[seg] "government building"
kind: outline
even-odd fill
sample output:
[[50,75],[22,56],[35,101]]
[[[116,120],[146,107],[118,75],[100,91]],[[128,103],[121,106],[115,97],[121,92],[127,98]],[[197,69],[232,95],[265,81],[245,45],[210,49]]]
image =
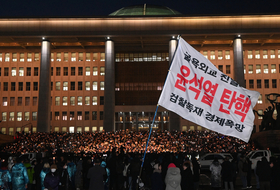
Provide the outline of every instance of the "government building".
[[[255,109],[260,115],[271,105],[267,98],[270,93],[280,93],[279,87],[280,77],[280,15],[225,15],[195,16],[183,15],[176,11],[166,7],[146,5],[140,6],[125,7],[107,16],[86,18],[0,18],[0,98],[1,104],[0,127],[3,134],[14,135],[18,131],[49,132],[79,132],[110,131],[127,129],[135,131],[148,130],[152,123],[157,105],[177,43],[177,36],[179,35],[210,61],[221,71],[234,79],[242,86],[250,90],[255,90],[261,93]],[[182,118],[166,109],[159,107],[153,128],[157,130],[204,130],[206,129]],[[258,133],[263,118],[256,115],[254,131]],[[270,99],[277,100],[277,95],[271,95]],[[278,113],[274,112],[274,118]]]

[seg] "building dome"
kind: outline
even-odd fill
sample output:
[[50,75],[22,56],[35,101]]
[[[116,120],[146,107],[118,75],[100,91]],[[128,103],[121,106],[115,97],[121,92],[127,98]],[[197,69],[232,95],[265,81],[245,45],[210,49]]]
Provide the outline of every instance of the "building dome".
[[150,5],[145,4],[143,5],[138,5],[134,6],[124,7],[108,15],[111,16],[156,16],[175,15],[181,15],[181,13],[177,11],[164,6]]

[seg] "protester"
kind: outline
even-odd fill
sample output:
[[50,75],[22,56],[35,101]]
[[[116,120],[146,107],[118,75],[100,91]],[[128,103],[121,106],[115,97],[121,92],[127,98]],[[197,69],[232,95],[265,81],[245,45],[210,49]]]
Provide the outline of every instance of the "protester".
[[181,190],[181,178],[180,169],[176,167],[176,166],[174,163],[170,163],[168,166],[168,167],[165,179],[166,189],[167,190]]
[[58,190],[59,186],[59,182],[60,180],[57,170],[57,165],[54,164],[50,166],[51,170],[50,172],[46,174],[46,176],[44,180],[44,186],[46,189],[57,190]]
[[16,162],[12,168],[11,170],[11,174],[12,184],[13,190],[26,190],[29,180],[26,168],[23,164],[21,159],[19,156],[16,160]]
[[225,160],[224,161],[221,166],[222,166],[222,172],[221,170],[222,175],[222,179],[224,183],[225,190],[228,190],[230,186],[230,190],[234,190],[233,182],[233,178],[234,170],[232,163],[229,160],[229,156],[226,156]]
[[238,171],[240,178],[242,182],[242,189],[247,189],[247,176],[248,168],[247,164],[248,166],[246,159],[244,155],[242,155],[241,154],[240,159],[238,163]]
[[270,190],[270,186],[271,172],[271,168],[269,163],[266,158],[267,157],[262,157],[261,161],[259,161],[257,162],[256,171],[257,176],[258,174],[260,185],[260,190]]
[[104,184],[106,173],[106,169],[100,166],[101,162],[100,159],[97,159],[96,158],[94,167],[90,168],[88,172],[87,176],[90,180],[89,190],[104,190]]
[[151,190],[164,190],[164,184],[162,174],[162,168],[161,164],[157,163],[158,164],[155,164],[153,168],[154,168],[154,169],[151,180],[152,187]]
[[181,173],[181,178],[182,176],[181,182],[181,186],[182,190],[193,190],[194,187],[193,180],[194,182],[193,178],[192,169],[191,171],[190,164],[187,162],[186,161],[183,165],[183,169]]
[[221,187],[221,173],[222,167],[220,163],[217,158],[214,158],[214,160],[210,166],[211,176],[211,185],[212,189],[214,189],[219,190]]
[[26,158],[24,161],[23,165],[26,167],[28,176],[29,178],[28,188],[26,189],[31,190],[32,190],[33,180],[34,173],[34,169],[30,163],[29,159]]
[[200,178],[200,165],[197,160],[195,156],[195,154],[193,154],[191,160],[192,160],[193,172],[193,176],[194,188],[192,189],[197,190],[198,190]]
[[73,187],[71,182],[71,178],[68,172],[68,168],[67,163],[66,161],[63,165],[63,167],[60,178],[59,189],[61,190],[65,190],[65,189],[69,190],[73,190],[76,188],[74,187]]
[[5,162],[1,162],[0,177],[1,175],[0,180],[0,189],[3,190],[10,190],[11,188],[11,176],[7,166],[8,166],[8,163],[4,161]]
[[45,190],[44,181],[47,174],[48,173],[50,172],[50,164],[49,163],[45,163],[42,170],[40,174],[40,179],[41,177],[40,181],[41,179],[40,183],[41,181],[41,190]]

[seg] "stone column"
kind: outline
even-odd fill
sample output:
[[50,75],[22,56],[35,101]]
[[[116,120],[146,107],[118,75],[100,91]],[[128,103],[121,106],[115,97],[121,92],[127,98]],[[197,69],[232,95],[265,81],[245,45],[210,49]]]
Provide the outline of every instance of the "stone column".
[[234,40],[233,43],[234,62],[234,79],[240,86],[245,87],[244,70],[243,52],[242,40],[239,34]]
[[[171,111],[169,111],[169,130],[180,130],[180,118],[181,120],[180,116],[175,113]],[[173,38],[169,41],[169,65],[171,65],[171,62],[177,46],[177,41],[175,37],[171,37]]]
[[106,131],[111,131],[115,130],[115,118],[114,120],[115,113],[114,115],[115,109],[115,59],[114,46],[114,42],[109,38],[107,38],[105,44],[105,83],[104,100],[105,98],[104,107],[104,115],[103,126]]
[[51,102],[51,64],[50,60],[51,56],[50,47],[50,42],[46,40],[44,40],[43,42],[42,40],[41,51],[41,58],[40,69],[39,90],[39,96],[37,118],[37,131],[40,132],[50,132],[50,122]]

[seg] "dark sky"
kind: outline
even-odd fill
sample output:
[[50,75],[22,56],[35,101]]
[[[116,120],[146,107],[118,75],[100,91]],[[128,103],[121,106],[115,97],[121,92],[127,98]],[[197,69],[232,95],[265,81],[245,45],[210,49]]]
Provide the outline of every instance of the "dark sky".
[[272,13],[276,14],[280,13],[280,0],[151,0],[147,1],[137,0],[75,0],[0,0],[0,17],[73,17],[77,17],[79,16],[84,17],[105,16],[123,7],[142,4],[162,5],[176,10],[186,15],[190,15],[233,14],[245,14]]

